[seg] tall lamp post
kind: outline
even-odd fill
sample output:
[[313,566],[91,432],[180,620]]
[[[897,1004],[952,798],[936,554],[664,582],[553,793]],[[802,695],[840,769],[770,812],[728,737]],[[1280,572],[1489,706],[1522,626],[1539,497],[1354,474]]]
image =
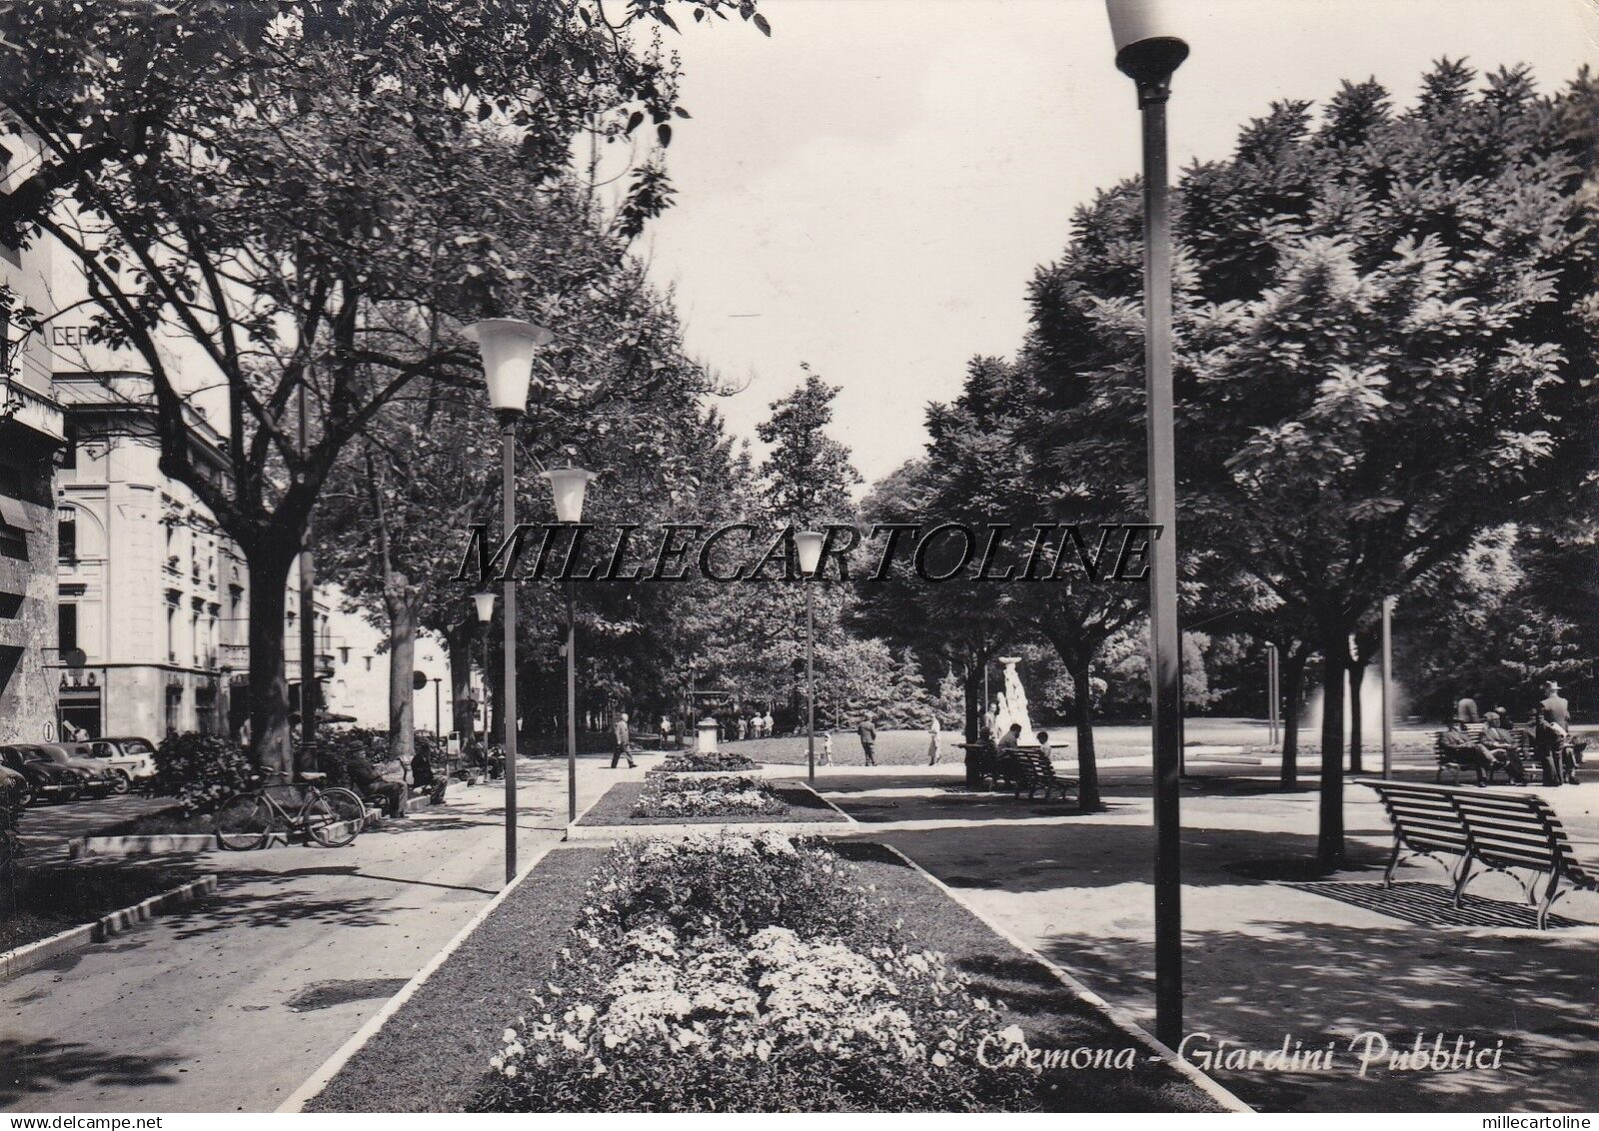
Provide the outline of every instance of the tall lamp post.
[[1278,649],[1275,643],[1268,642],[1266,646],[1267,666],[1267,691],[1269,736],[1272,749],[1277,749],[1280,739],[1279,716],[1280,693],[1279,686],[1279,660]]
[[[552,339],[549,329],[516,319],[490,319],[472,324],[465,333],[479,345],[490,402],[501,423],[503,537],[512,538],[516,525],[515,472],[514,456],[516,424],[525,412],[535,349]],[[516,600],[514,570],[508,565],[503,585],[504,619],[503,656],[504,677],[505,789],[505,878],[509,884],[516,876],[517,832],[516,776],[517,706],[515,646],[516,642]]]
[[[575,662],[575,585],[569,575],[565,587],[567,626],[565,653],[566,659],[566,713],[569,821],[575,821],[577,816],[576,771]],[[586,490],[595,473],[569,466],[545,471],[543,475],[551,484],[557,521],[566,524],[580,524]]]
[[435,739],[442,738],[441,723],[440,688],[443,677],[431,677],[435,693]]
[[1172,17],[1178,6],[1176,0],[1106,0],[1119,69],[1135,80],[1142,119],[1144,211],[1144,259],[1149,520],[1160,530],[1151,555],[1151,667],[1154,770],[1156,1036],[1175,1048],[1182,1038],[1182,973],[1180,844],[1181,704],[1180,636],[1177,617],[1175,495],[1171,345],[1172,325],[1171,230],[1168,200],[1166,113],[1170,78],[1189,53],[1188,43],[1173,33]]
[[485,591],[472,595],[477,619],[480,626],[484,680],[483,731],[486,745],[490,731],[488,715],[488,676],[490,660],[489,649],[489,635],[497,595],[491,591]]
[[1391,625],[1395,599],[1391,596],[1383,598],[1381,608],[1381,710],[1382,778],[1387,781],[1392,775],[1392,727],[1393,713]]
[[799,567],[803,575],[806,613],[806,675],[808,782],[815,784],[814,706],[815,694],[814,669],[814,602],[813,585],[820,561],[824,538],[823,532],[803,531],[794,534]]

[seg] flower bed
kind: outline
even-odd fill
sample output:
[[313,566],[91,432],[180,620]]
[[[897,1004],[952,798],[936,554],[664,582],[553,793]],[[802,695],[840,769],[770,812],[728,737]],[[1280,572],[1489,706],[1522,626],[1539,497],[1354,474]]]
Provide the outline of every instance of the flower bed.
[[658,767],[651,769],[647,774],[678,773],[725,773],[737,771],[758,769],[760,764],[741,754],[731,753],[704,755],[691,751],[671,755]]
[[759,779],[741,775],[710,775],[700,774],[683,777],[671,775],[648,778],[631,816],[645,818],[694,818],[739,815],[783,816],[789,812],[789,806]]
[[1003,1024],[997,1004],[976,996],[940,953],[920,947],[882,916],[851,866],[825,846],[807,846],[771,831],[754,836],[726,833],[678,842],[638,842],[616,846],[589,884],[585,905],[549,980],[529,988],[532,1009],[508,1029],[474,1109],[490,1111],[783,1110],[1020,1110],[1033,1106],[1033,1078],[1024,1070],[983,1067],[976,1050],[986,1038],[990,1051],[1023,1041],[1021,1029]]

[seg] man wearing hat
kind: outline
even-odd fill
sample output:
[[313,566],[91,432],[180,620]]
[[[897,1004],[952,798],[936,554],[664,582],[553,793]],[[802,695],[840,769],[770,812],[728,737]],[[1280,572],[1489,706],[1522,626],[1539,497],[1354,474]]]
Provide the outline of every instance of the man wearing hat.
[[1534,749],[1539,759],[1545,785],[1552,787],[1567,783],[1576,784],[1576,764],[1587,742],[1574,742],[1570,736],[1570,719],[1568,702],[1559,694],[1559,684],[1551,680],[1544,683],[1542,690],[1545,696],[1535,712],[1534,729]]
[[1502,706],[1484,713],[1485,729],[1481,737],[1481,743],[1496,764],[1496,768],[1502,768],[1511,782],[1517,785],[1525,785],[1525,777],[1517,751],[1518,744],[1513,731],[1507,728],[1508,713]]

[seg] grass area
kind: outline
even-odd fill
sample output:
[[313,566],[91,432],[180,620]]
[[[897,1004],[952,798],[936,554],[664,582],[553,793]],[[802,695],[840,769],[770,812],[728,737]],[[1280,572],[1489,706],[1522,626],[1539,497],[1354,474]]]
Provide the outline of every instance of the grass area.
[[[581,908],[586,881],[607,851],[599,848],[554,850],[345,1066],[306,1110],[324,1112],[374,1111],[391,1112],[456,1111],[468,1103],[498,1051],[501,1029],[525,1010],[528,991],[545,979]],[[1149,1062],[1147,1052],[1093,1009],[1078,1000],[1037,960],[1009,944],[887,849],[874,843],[846,842],[836,845],[883,901],[884,916],[902,919],[908,932],[947,955],[972,981],[973,992],[1003,1002],[1004,1022],[1020,1024],[1035,1049],[1137,1049],[1131,1069],[1045,1069],[1038,1080],[1037,1103],[1045,1111],[1216,1111],[1214,1102],[1166,1064]]]
[[577,823],[583,826],[623,825],[632,826],[665,825],[700,825],[715,826],[757,823],[764,824],[834,821],[842,823],[845,819],[829,804],[803,785],[778,781],[770,784],[773,793],[789,806],[788,812],[774,815],[746,814],[716,817],[633,817],[632,813],[645,783],[625,782],[615,784]]
[[603,848],[555,849],[347,1063],[306,1111],[440,1112],[461,1110],[469,1101],[499,1049],[503,1026],[526,1010],[529,990],[545,978],[581,909],[587,880],[607,852]]
[[51,936],[139,902],[196,878],[201,873],[192,861],[160,862],[109,859],[62,862],[18,869],[17,907],[8,913],[0,909],[0,951],[13,949]]

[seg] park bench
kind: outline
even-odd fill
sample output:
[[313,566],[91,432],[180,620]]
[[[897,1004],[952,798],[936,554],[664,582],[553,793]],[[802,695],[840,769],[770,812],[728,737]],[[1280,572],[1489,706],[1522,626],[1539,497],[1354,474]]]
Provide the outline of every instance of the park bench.
[[1029,799],[1033,799],[1041,789],[1046,801],[1052,792],[1056,792],[1064,799],[1068,792],[1075,791],[1078,784],[1077,779],[1060,777],[1056,774],[1052,761],[1039,750],[1020,749],[1012,752],[1015,771],[1014,789],[1018,798],[1023,789],[1027,790]]
[[[1454,886],[1453,903],[1458,908],[1468,882],[1478,874],[1477,867],[1510,875],[1522,884],[1529,903],[1537,907],[1536,927],[1545,929],[1550,908],[1565,892],[1561,890],[1562,879],[1571,886],[1566,890],[1599,890],[1599,876],[1577,859],[1559,818],[1539,795],[1523,793],[1497,793],[1433,785],[1364,780],[1380,797],[1394,830],[1394,844],[1383,882],[1391,888],[1396,867],[1406,851],[1443,862],[1442,856],[1458,857],[1458,863],[1449,866]],[[1511,869],[1532,870],[1534,878],[1524,882]],[[1548,878],[1541,900],[1536,892],[1540,878]]]

